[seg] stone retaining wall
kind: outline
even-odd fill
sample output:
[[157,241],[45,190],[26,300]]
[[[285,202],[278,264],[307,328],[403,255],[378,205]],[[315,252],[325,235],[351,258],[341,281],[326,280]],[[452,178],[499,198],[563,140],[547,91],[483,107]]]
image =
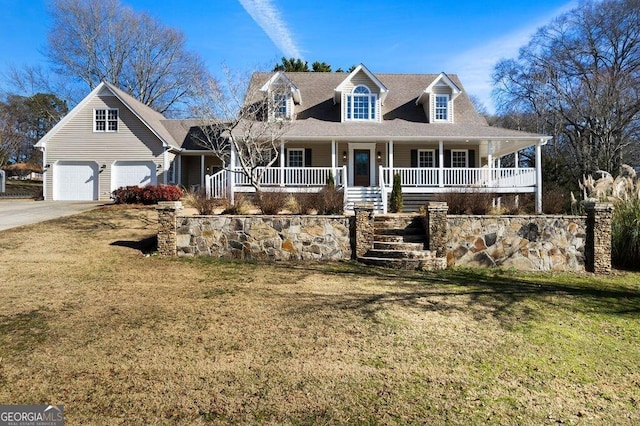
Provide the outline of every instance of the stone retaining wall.
[[242,216],[188,216],[176,218],[176,255],[181,256],[198,256],[202,255],[225,258],[244,259],[290,260],[336,260],[351,259],[352,254],[350,230],[350,218],[342,216],[295,216],[291,215],[267,216],[258,215]]
[[448,266],[495,266],[533,271],[585,271],[586,216],[448,216],[448,237],[445,247]]

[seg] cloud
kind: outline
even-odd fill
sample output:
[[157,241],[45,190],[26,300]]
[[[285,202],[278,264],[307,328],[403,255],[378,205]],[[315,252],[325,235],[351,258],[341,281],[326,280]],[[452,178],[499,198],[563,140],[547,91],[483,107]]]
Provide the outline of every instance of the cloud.
[[554,18],[576,7],[578,3],[577,0],[572,0],[536,22],[532,22],[516,31],[473,48],[457,55],[445,64],[446,69],[450,70],[458,75],[465,88],[466,92],[477,97],[487,108],[492,113],[495,109],[491,97],[491,92],[493,88],[491,77],[495,64],[503,58],[516,58],[520,48],[528,43],[538,28],[547,24]]
[[290,32],[276,7],[273,5],[272,0],[239,0],[239,2],[256,23],[260,26],[272,41],[277,48],[288,58],[303,58],[292,37]]

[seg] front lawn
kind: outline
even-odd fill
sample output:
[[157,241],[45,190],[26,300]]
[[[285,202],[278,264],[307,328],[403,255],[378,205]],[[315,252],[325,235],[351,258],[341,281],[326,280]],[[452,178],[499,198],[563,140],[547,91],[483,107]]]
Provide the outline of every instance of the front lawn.
[[67,424],[240,423],[302,424],[639,424],[640,418],[640,273],[617,273],[605,279],[587,275],[527,274],[505,271],[455,269],[439,273],[403,272],[372,268],[349,262],[303,264],[236,262],[205,259],[163,259],[152,255],[156,216],[154,209],[125,209],[114,206],[80,215],[0,233],[0,401],[4,404],[64,404]]

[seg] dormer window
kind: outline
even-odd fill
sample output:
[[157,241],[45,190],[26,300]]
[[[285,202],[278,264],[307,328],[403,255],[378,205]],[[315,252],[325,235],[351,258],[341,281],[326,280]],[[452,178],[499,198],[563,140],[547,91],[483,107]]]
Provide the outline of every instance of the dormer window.
[[290,118],[289,107],[289,95],[282,93],[273,93],[273,115],[275,119],[286,119]]
[[449,95],[436,94],[435,97],[435,108],[434,106],[435,112],[435,121],[449,121],[449,107],[448,109],[449,101]]
[[347,121],[377,121],[377,95],[371,92],[370,88],[360,85],[355,87],[351,93],[346,95],[346,107],[345,116]]

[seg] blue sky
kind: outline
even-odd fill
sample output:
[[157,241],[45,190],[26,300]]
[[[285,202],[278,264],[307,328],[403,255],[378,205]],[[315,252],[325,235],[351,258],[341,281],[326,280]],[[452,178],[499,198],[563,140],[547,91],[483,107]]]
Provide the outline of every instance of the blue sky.
[[[466,91],[477,96],[492,110],[490,77],[493,66],[499,59],[516,56],[519,47],[525,44],[536,29],[578,4],[576,0],[545,0],[529,1],[507,0],[460,0],[453,2],[430,0],[255,0],[121,0],[123,4],[148,13],[165,24],[184,31],[188,48],[201,54],[214,76],[222,63],[239,71],[246,71],[271,69],[281,56],[300,56],[311,63],[316,59],[344,69],[362,62],[374,73],[437,73],[441,71],[459,75]],[[2,15],[0,30],[0,73],[6,72],[8,65],[47,65],[42,53],[46,47],[47,30],[50,24],[45,1],[31,0],[0,0]]]

